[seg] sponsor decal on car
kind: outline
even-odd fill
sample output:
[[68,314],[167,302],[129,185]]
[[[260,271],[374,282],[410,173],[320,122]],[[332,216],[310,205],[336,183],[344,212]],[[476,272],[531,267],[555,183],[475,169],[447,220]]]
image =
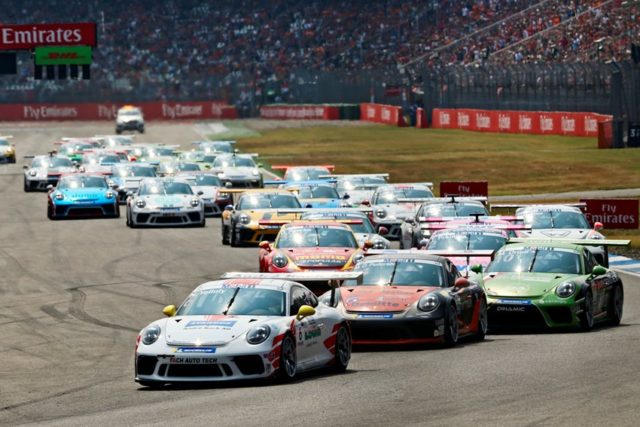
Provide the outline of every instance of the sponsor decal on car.
[[178,347],[175,352],[178,353],[209,353],[211,354],[216,352],[216,347],[202,347],[196,346],[194,347]]
[[511,299],[499,299],[496,301],[500,304],[521,305],[531,305],[533,301],[529,300]]
[[185,329],[230,329],[238,322],[235,320],[225,320],[209,321],[205,320],[203,321],[190,321],[185,325]]
[[389,319],[393,318],[393,314],[387,313],[367,313],[365,314],[360,314],[359,313],[358,318],[362,318],[381,319]]

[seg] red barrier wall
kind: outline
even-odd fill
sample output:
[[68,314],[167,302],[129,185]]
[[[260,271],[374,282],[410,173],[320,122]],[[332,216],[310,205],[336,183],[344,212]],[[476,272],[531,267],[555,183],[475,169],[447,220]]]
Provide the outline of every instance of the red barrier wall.
[[586,217],[592,225],[596,222],[601,222],[605,229],[637,229],[639,223],[638,219],[639,215],[639,203],[638,199],[583,199],[581,201],[586,203]]
[[433,109],[433,128],[460,129],[476,131],[499,132],[510,133],[564,135],[598,137],[598,122],[610,120],[611,116],[593,113],[577,112],[542,112],[520,111],[501,111],[466,109]]
[[360,105],[360,120],[386,124],[402,127],[406,126],[403,115],[402,107],[388,105],[368,103],[364,103]]
[[[118,109],[123,104],[105,103],[79,103],[77,104],[0,104],[0,121],[39,121],[62,120],[114,120]],[[135,103],[143,112],[145,120],[170,120],[193,119],[237,119],[237,112],[235,107],[226,105],[220,101],[196,102],[184,102],[159,101],[151,102]]]
[[340,111],[338,106],[314,105],[269,105],[260,107],[260,117],[268,119],[291,119],[324,120],[340,120]]

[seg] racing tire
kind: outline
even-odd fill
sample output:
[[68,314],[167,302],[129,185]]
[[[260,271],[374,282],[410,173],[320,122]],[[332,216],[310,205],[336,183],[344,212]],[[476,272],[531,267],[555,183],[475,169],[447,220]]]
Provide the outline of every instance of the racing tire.
[[204,228],[206,225],[206,220],[204,216],[203,216],[202,220],[197,226],[197,227]]
[[17,163],[16,162],[16,158],[14,156],[12,159],[11,157],[8,161],[8,163],[13,164]]
[[296,345],[293,339],[290,335],[285,335],[281,345],[280,358],[280,365],[276,374],[277,379],[282,382],[292,382],[297,372],[297,362]]
[[24,180],[24,192],[31,192],[32,190],[30,183],[29,184],[26,178]]
[[48,219],[52,220],[56,219],[55,218],[53,210],[53,207],[50,205],[48,205],[47,208],[47,215]]
[[140,135],[141,134],[144,134],[145,132],[144,126],[143,128],[142,126],[139,130]]
[[480,301],[480,309],[478,321],[478,330],[474,338],[478,341],[484,340],[488,329],[488,318],[487,305],[486,301],[483,297]]
[[346,371],[350,360],[352,348],[352,342],[350,334],[346,326],[345,325],[341,325],[336,334],[335,351],[334,363],[332,364],[331,371],[338,373],[342,373]]
[[229,227],[223,224],[221,229],[222,239],[222,244],[225,245],[229,245],[229,235],[228,237],[229,230],[228,232]]
[[618,326],[621,322],[623,312],[624,296],[624,292],[622,287],[620,283],[617,283],[611,293],[610,298],[607,309],[607,313],[609,320],[609,324],[613,326]]
[[134,228],[138,228],[138,227],[133,221],[131,217],[129,212],[127,210],[127,225],[128,227],[133,229]]
[[448,309],[446,314],[445,323],[443,345],[446,348],[455,346],[457,344],[459,337],[459,328],[457,316],[457,311],[455,305],[451,304]]
[[120,218],[120,212],[119,203],[116,201],[114,208],[114,218]]
[[593,306],[593,297],[592,293],[589,289],[585,294],[585,295],[582,307],[582,311],[579,316],[580,328],[583,331],[590,331],[593,327],[594,323]]
[[115,129],[117,135],[118,133],[118,135],[122,133],[122,130],[121,130],[117,128]]
[[140,381],[137,381],[140,386],[146,387],[154,389],[158,389],[164,387],[165,383],[161,382],[153,381],[144,381],[138,380]]
[[229,241],[231,247],[239,247],[239,243],[237,238],[237,234],[236,230],[235,225],[232,224],[230,228],[230,232]]

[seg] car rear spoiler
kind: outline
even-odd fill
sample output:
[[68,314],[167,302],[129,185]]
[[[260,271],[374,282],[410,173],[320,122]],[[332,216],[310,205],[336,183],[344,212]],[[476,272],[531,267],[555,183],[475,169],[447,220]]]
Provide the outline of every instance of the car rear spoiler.
[[531,227],[526,226],[523,224],[496,224],[488,222],[489,223],[480,223],[474,222],[458,224],[453,227],[447,225],[447,222],[442,222],[438,223],[429,223],[419,227],[423,230],[437,231],[444,230],[454,230],[460,227],[478,227],[479,230],[488,230],[492,229],[496,230],[513,231],[530,231]]
[[285,171],[291,168],[298,167],[310,167],[325,168],[329,170],[329,171],[333,171],[335,169],[335,165],[272,165],[271,168],[273,170],[281,170]]
[[318,288],[318,284],[325,284],[331,289],[330,305],[335,306],[335,292],[336,288],[340,287],[345,280],[355,280],[358,285],[363,284],[363,272],[349,271],[350,272],[322,271],[307,271],[309,272],[289,273],[264,273],[242,272],[230,272],[222,274],[221,279],[267,279],[288,280],[304,284],[307,283],[315,284],[314,288],[318,290],[323,290],[322,288]]
[[398,198],[396,203],[415,203],[413,204],[423,203],[430,200],[433,200],[433,198]]
[[491,210],[496,209],[500,209],[515,210],[519,208],[529,207],[533,207],[540,206],[538,207],[551,206],[561,206],[576,207],[582,210],[586,209],[586,203],[578,202],[580,203],[554,203],[546,204],[542,203],[522,204],[495,204],[491,205]]
[[537,244],[550,243],[563,243],[588,246],[628,246],[631,241],[627,239],[580,239],[548,238],[544,239],[542,238],[537,237],[533,238],[513,238],[509,240],[509,243],[533,243]]
[[0,139],[12,139],[15,137],[12,135],[0,135]]
[[[338,174],[322,175],[318,177],[323,178],[357,178],[370,177],[383,178],[388,179],[390,174],[386,173],[381,173],[377,174],[375,173],[371,173],[369,174]],[[379,185],[383,185],[385,184],[381,184]]]

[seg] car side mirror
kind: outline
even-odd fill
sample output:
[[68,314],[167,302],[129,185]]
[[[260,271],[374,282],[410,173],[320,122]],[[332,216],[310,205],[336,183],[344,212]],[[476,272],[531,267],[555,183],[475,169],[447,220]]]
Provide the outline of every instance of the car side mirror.
[[604,227],[602,223],[600,222],[595,222],[594,225],[594,229],[595,231],[599,231],[603,229]]
[[120,187],[118,185],[114,183],[114,184],[109,185],[109,187],[115,190],[116,190]]
[[477,264],[472,266],[471,265],[470,270],[473,272],[477,274],[482,274],[483,270],[483,266],[481,264]]
[[405,217],[405,222],[411,225],[415,225],[416,222],[415,222],[414,218],[410,217],[406,218]]
[[49,192],[53,191],[54,187],[54,186],[50,184],[46,186],[46,188]]
[[165,307],[164,307],[162,311],[167,317],[173,317],[176,315],[177,309],[175,305],[169,305]]
[[271,252],[271,245],[269,241],[260,241],[258,245],[260,248],[266,250],[267,252]]
[[128,191],[126,194],[127,197],[132,197],[134,194],[134,192],[132,191]]
[[370,200],[366,199],[362,201],[361,204],[365,206],[371,206],[371,204]]
[[469,286],[470,284],[469,280],[463,277],[458,277],[460,278],[457,278],[454,284],[454,287],[457,288],[464,288]]
[[198,191],[197,194],[199,196],[201,196],[205,193],[202,191]]
[[350,195],[346,193],[345,193],[342,198],[344,200],[348,200],[350,197]]
[[302,305],[298,311],[297,315],[296,316],[296,320],[301,320],[307,317],[314,315],[316,312],[315,308],[312,307],[308,305]]
[[233,212],[234,210],[234,206],[232,205],[229,205],[225,206],[224,210],[229,212]]
[[384,226],[382,226],[378,228],[378,234],[382,236],[387,235],[389,232],[388,228]]
[[420,240],[419,245],[420,248],[426,248],[428,244],[429,240],[424,238]]
[[593,269],[591,274],[593,275],[591,276],[599,276],[603,275],[607,273],[607,269],[604,267],[600,265],[596,265]]
[[30,167],[27,165],[23,165],[23,169],[26,170]]

